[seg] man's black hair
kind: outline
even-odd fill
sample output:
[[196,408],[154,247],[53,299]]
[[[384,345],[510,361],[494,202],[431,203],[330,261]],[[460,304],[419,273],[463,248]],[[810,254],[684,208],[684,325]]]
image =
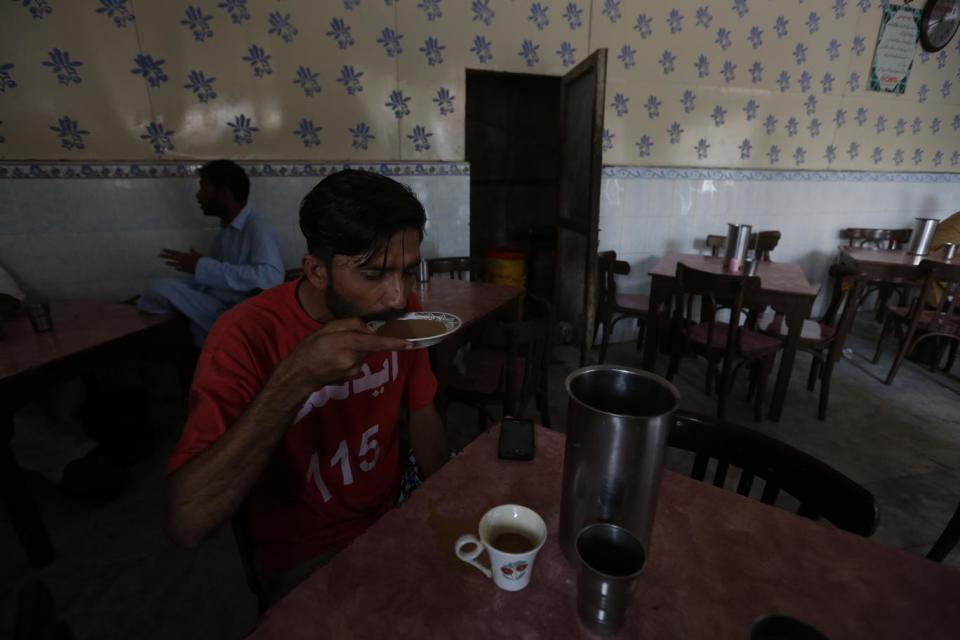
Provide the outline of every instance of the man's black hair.
[[239,202],[246,204],[250,189],[250,181],[242,167],[230,160],[221,159],[207,162],[197,171],[202,179],[219,188],[227,188]]
[[335,254],[369,257],[385,246],[393,235],[405,229],[416,229],[421,240],[426,219],[425,210],[409,188],[387,177],[372,172],[348,169],[333,174],[318,183],[302,200],[299,213],[300,228],[307,241],[307,249],[310,254],[322,260],[329,266]]

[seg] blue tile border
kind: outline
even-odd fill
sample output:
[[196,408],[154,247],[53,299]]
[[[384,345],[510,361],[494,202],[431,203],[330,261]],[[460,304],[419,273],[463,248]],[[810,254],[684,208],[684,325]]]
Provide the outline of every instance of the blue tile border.
[[[960,182],[960,173],[824,171],[785,171],[618,166],[605,166],[602,172],[604,178],[627,179],[682,179],[748,181],[902,182],[915,183],[947,183]],[[0,179],[124,179],[147,178],[193,178],[202,162],[109,162],[99,163],[43,162],[32,163],[0,161]],[[470,176],[470,165],[466,162],[424,162],[348,163],[240,162],[252,177],[323,177],[346,168],[362,169],[390,176]]]
[[608,166],[603,168],[603,178],[630,179],[675,179],[753,181],[874,182],[945,183],[960,182],[960,173],[867,172],[849,171],[782,171],[719,169],[700,169],[622,166]]
[[[125,179],[148,178],[194,178],[202,162],[136,163],[111,162],[98,163],[48,162],[44,163],[0,162],[0,179]],[[251,177],[324,177],[345,168],[361,169],[392,176],[470,176],[470,164],[463,162],[408,163],[400,162],[378,163],[306,163],[284,162],[271,163],[251,162],[239,162]]]

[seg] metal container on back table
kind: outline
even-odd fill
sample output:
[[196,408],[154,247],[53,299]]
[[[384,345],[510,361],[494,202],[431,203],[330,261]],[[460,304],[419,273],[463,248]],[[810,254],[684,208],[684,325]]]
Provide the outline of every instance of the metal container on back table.
[[916,230],[913,236],[913,241],[909,253],[916,255],[928,255],[939,223],[939,219],[925,218],[918,218]]
[[648,372],[616,365],[595,365],[576,370],[567,377],[566,386],[570,398],[567,423],[559,533],[560,546],[568,561],[577,566],[576,536],[586,526],[600,521],[627,528],[648,550],[652,529],[665,449],[680,395],[676,388],[664,379]]
[[728,230],[724,266],[731,271],[739,270],[740,266],[744,263],[749,246],[752,228],[752,226],[748,225],[728,223]]

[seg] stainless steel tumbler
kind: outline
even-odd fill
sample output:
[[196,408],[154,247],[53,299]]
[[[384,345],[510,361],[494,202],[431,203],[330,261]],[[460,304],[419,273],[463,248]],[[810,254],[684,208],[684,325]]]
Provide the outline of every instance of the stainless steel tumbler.
[[643,546],[635,536],[624,528],[606,523],[597,523],[584,528],[577,537],[576,546],[579,561],[577,577],[577,606],[579,618],[594,633],[606,635],[616,633],[623,625],[628,607],[633,599],[636,580],[645,562],[646,555]]
[[664,451],[680,396],[676,388],[664,379],[646,371],[615,365],[595,365],[573,371],[565,381],[569,397],[560,517],[559,543],[564,554],[573,567],[577,564],[576,537],[584,527],[599,522],[618,524],[633,533],[648,551],[661,475]]
[[916,218],[917,222],[916,232],[913,235],[913,241],[909,253],[916,255],[927,255],[929,252],[939,223],[939,219],[925,218]]
[[748,225],[729,223],[726,245],[725,263],[729,264],[730,259],[735,259],[737,265],[742,265],[746,257],[747,252],[749,248],[752,226]]

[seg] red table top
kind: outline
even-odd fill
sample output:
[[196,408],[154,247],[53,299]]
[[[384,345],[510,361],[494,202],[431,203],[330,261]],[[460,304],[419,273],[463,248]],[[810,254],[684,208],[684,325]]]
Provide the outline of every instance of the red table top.
[[[567,564],[557,544],[564,436],[539,427],[536,458],[531,462],[505,462],[496,457],[496,429],[482,435],[415,492],[408,502],[385,515],[333,561],[315,573],[264,615],[252,638],[480,638],[504,637],[533,639],[593,637],[578,621],[575,606],[575,571]],[[752,620],[772,611],[791,615],[816,626],[831,638],[955,638],[960,627],[960,573],[920,558],[670,472],[664,472],[649,558],[639,580],[622,638],[747,638]],[[462,533],[475,533],[480,516],[492,506],[512,502],[527,505],[542,515],[548,526],[548,539],[537,558],[529,587],[519,592],[503,592],[478,571],[455,558],[452,544]]]
[[[804,296],[817,296],[818,290],[807,279],[801,267],[797,264],[760,261],[756,275],[761,279],[761,289],[766,291]],[[648,274],[652,276],[674,278],[676,273],[676,264],[681,261],[685,266],[712,273],[729,275],[730,273],[723,268],[724,258],[695,254],[667,253]]]
[[33,331],[26,313],[22,311],[15,319],[5,321],[6,337],[0,341],[0,382],[5,382],[19,375],[88,350],[160,325],[178,320],[181,316],[174,314],[152,315],[141,313],[135,306],[92,300],[63,300],[50,303],[54,330],[44,333],[37,333]]
[[415,291],[425,311],[441,311],[457,315],[462,320],[462,328],[466,328],[520,297],[524,292],[525,288],[482,282],[474,282],[451,279],[444,277],[435,277],[425,284],[417,284]]

